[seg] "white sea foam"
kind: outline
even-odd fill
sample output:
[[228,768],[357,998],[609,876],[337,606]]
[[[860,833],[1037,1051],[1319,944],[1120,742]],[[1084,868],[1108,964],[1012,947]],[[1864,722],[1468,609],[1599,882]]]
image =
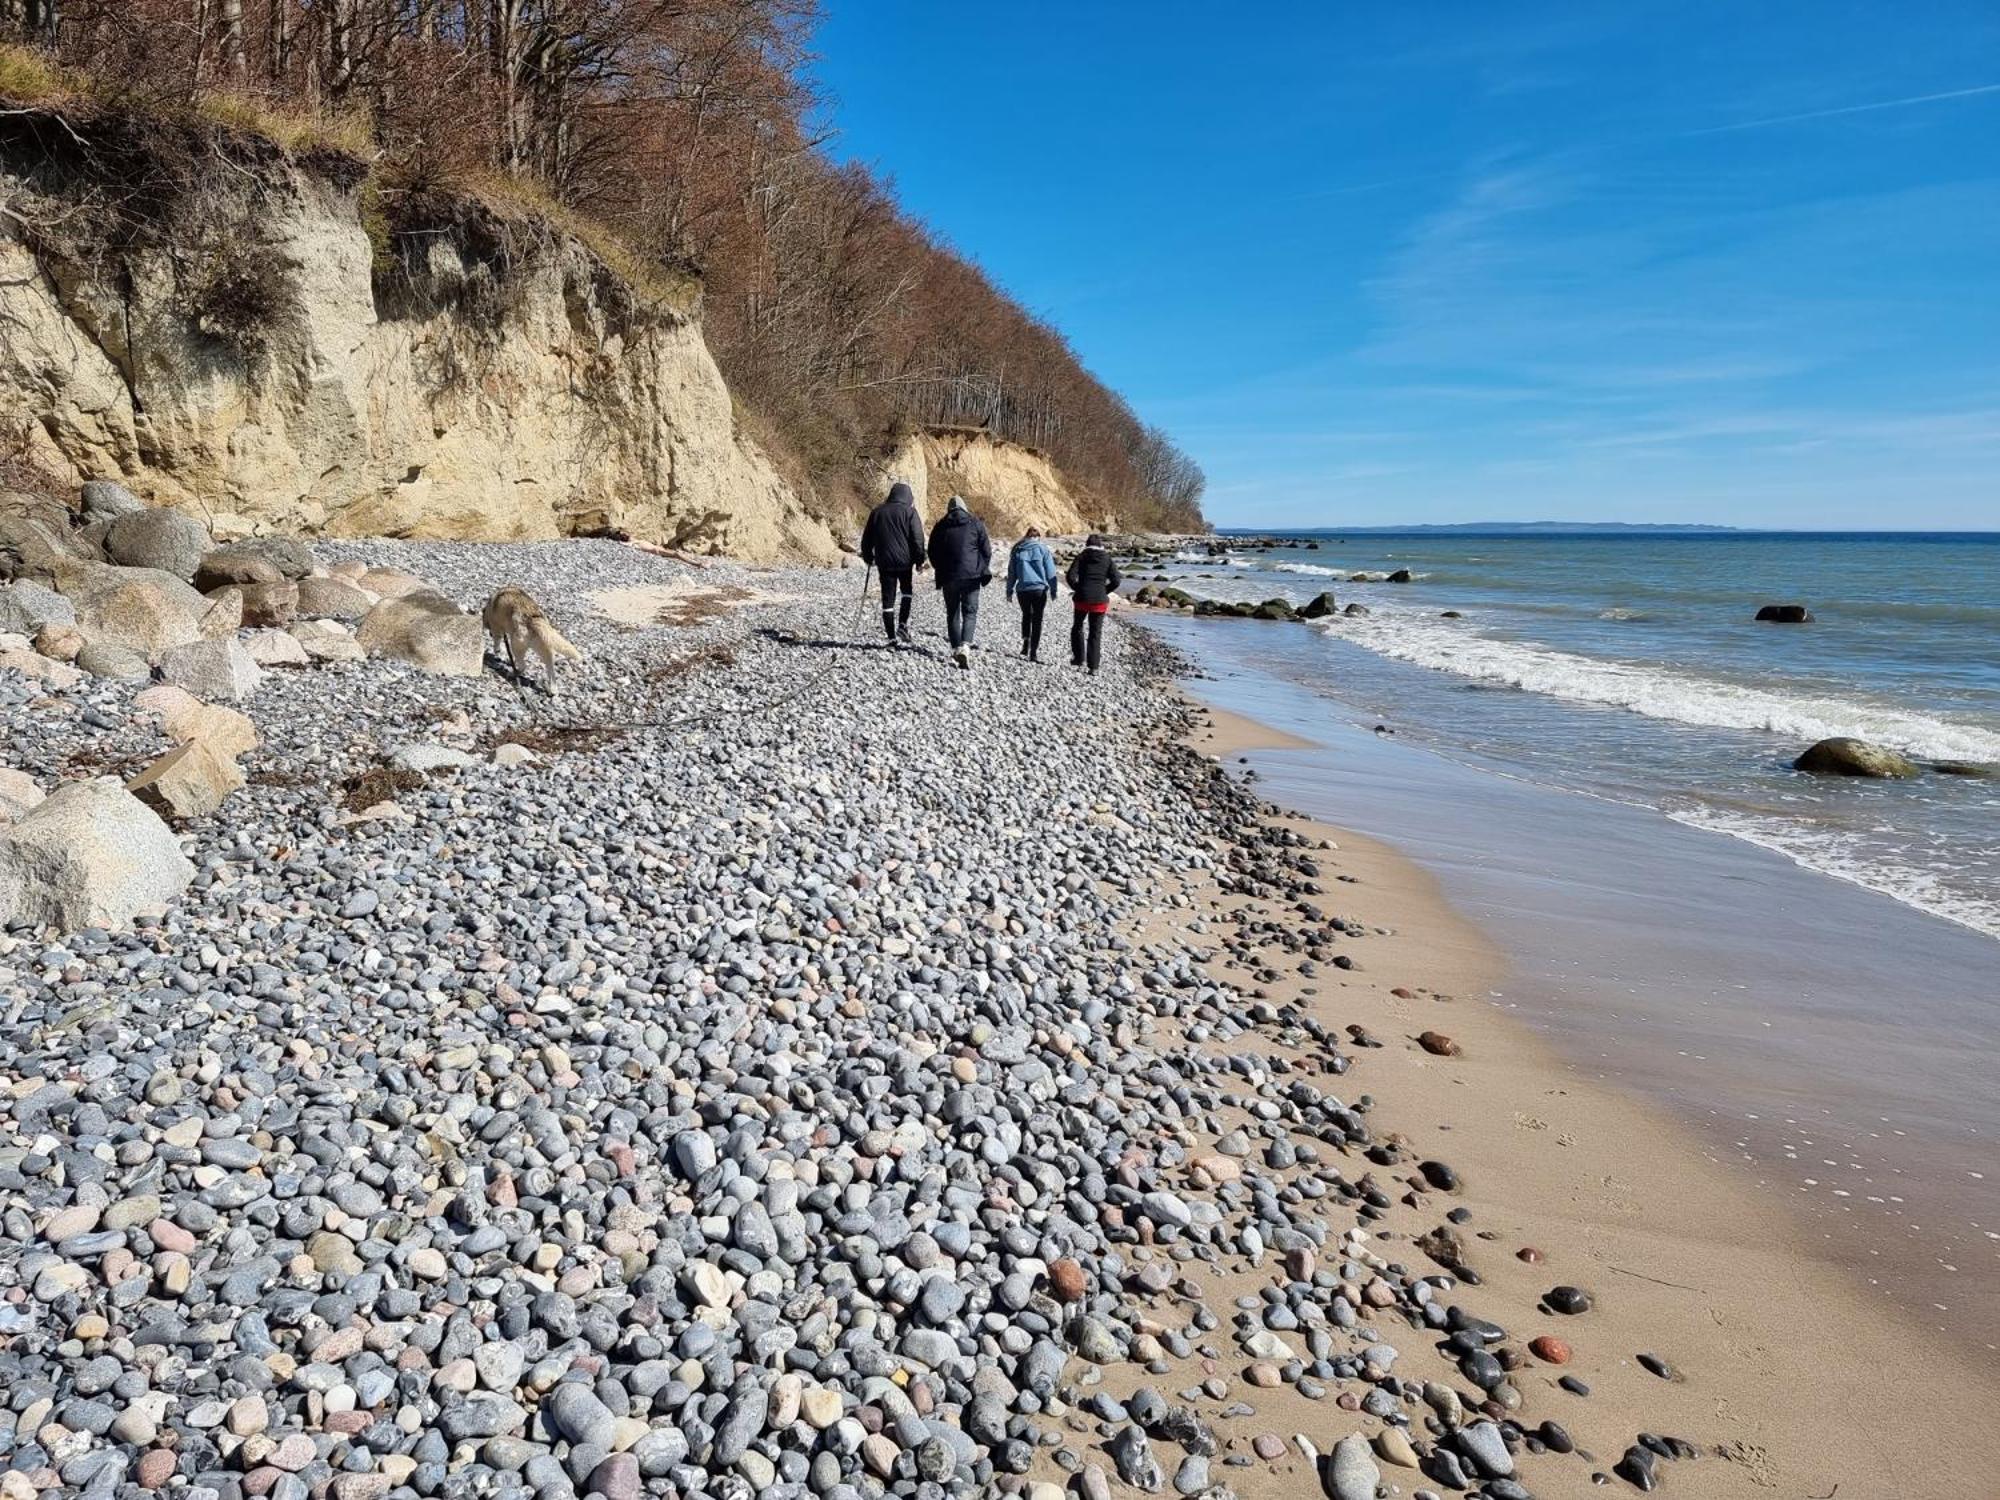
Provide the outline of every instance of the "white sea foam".
[[1669,809],[1668,816],[1687,826],[1725,834],[1779,854],[1806,869],[1840,879],[1995,938],[2000,938],[2000,910],[1991,902],[1945,886],[1933,871],[1909,864],[1881,850],[1867,848],[1849,834],[1812,823],[1760,816],[1731,809],[1698,806]]
[[1274,571],[1319,577],[1340,578],[1349,576],[1346,570],[1317,564],[1293,562],[1283,562],[1272,565]]
[[1659,667],[1584,656],[1533,644],[1499,640],[1465,631],[1413,610],[1388,609],[1370,616],[1329,619],[1322,626],[1378,654],[1481,681],[1494,682],[1569,701],[1618,707],[1656,719],[1710,727],[1768,731],[1800,746],[1828,737],[1851,736],[1886,745],[1919,758],[2000,761],[2000,732],[1869,701],[1723,681]]

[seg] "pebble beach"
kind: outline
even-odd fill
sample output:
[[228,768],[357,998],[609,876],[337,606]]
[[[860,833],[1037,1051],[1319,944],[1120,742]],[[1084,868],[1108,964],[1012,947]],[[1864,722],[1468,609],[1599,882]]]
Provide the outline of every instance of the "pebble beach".
[[[319,560],[401,570],[473,611],[500,585],[527,587],[581,652],[552,693],[370,657],[269,668],[243,704],[260,740],[220,809],[173,826],[193,882],[160,913],[52,937],[17,922],[0,945],[0,1496],[543,1497],[1334,1496],[1797,1495],[1983,1492],[1978,1418],[1995,1386],[1802,1262],[1785,1226],[1756,1223],[1717,1166],[1631,1104],[1578,1086],[1479,1001],[1493,961],[1395,856],[1269,807],[1232,756],[1254,734],[1172,691],[1186,664],[1130,619],[1114,618],[1101,675],[1024,662],[996,589],[972,671],[953,668],[926,590],[916,650],[884,650],[860,572],[695,565],[605,540],[518,544],[316,543]],[[42,787],[142,769],[165,745],[139,679],[54,683],[0,670],[5,763]]]

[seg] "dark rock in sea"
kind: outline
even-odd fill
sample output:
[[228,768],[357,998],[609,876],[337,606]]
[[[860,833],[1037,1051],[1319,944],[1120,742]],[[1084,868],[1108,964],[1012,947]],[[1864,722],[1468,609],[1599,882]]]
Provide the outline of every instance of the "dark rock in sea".
[[2000,778],[2000,762],[1970,762],[1953,760],[1932,763],[1930,769],[1939,774],[1965,778],[1989,779]]
[[1818,741],[1792,763],[1795,769],[1812,774],[1880,779],[1906,779],[1919,774],[1916,765],[1898,752],[1852,737],[1836,737]]
[[1281,598],[1273,598],[1258,604],[1253,611],[1253,617],[1261,620],[1288,621],[1296,618],[1296,612],[1289,602]]
[[1391,583],[1404,584],[1413,582],[1413,575],[1410,569],[1397,569],[1389,574],[1386,581]]
[[1372,613],[1367,607],[1357,602],[1349,602],[1342,612],[1348,616],[1364,616]]
[[1445,610],[1440,613],[1440,618],[1453,619],[1463,618],[1462,613],[1456,610]]
[[1568,1285],[1560,1285],[1551,1289],[1543,1299],[1546,1305],[1555,1312],[1567,1315],[1577,1315],[1590,1311],[1593,1305],[1592,1297],[1580,1288]]
[[1323,591],[1296,612],[1299,618],[1309,620],[1318,619],[1334,614],[1338,607],[1332,591]]
[[1756,622],[1773,623],[1811,623],[1814,617],[1804,604],[1766,604],[1758,609],[1755,616]]

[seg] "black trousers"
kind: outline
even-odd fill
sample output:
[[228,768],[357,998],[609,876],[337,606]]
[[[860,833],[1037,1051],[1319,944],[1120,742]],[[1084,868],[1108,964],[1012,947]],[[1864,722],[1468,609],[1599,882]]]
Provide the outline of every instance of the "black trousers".
[[899,625],[907,626],[913,607],[913,567],[905,566],[901,568],[882,567],[880,571],[882,620],[886,636],[893,641],[896,637]]
[[981,584],[974,582],[945,584],[942,589],[945,605],[948,642],[953,649],[972,645],[976,631]]
[[1074,614],[1071,632],[1071,648],[1073,665],[1087,665],[1090,671],[1096,672],[1100,663],[1101,643],[1105,613],[1100,611],[1089,611],[1079,608]]
[[1024,650],[1032,659],[1038,656],[1048,595],[1045,590],[1017,590],[1016,597],[1021,613],[1022,640]]

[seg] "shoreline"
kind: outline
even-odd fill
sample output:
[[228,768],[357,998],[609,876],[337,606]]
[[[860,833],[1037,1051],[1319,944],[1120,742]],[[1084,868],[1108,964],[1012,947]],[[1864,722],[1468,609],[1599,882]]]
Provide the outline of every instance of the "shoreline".
[[[270,674],[243,703],[259,738],[227,803],[171,831],[202,879],[138,926],[64,940],[0,931],[0,1251],[0,1378],[27,1395],[0,1412],[0,1461],[23,1475],[7,1498],[117,1486],[265,1494],[291,1473],[343,1500],[570,1488],[617,1498],[660,1479],[691,1500],[790,1485],[830,1500],[960,1493],[1054,1500],[1156,1492],[1261,1500],[1421,1486],[1579,1497],[1616,1469],[1698,1496],[1908,1478],[1919,1493],[1979,1470],[1984,1378],[1850,1303],[1784,1242],[1745,1248],[1704,1221],[1755,1217],[1641,1109],[1564,1076],[1492,1005],[1496,950],[1388,850],[1270,812],[1255,783],[1185,742],[1205,713],[1173,688],[1186,659],[1121,619],[1102,676],[1019,662],[997,628],[970,673],[953,669],[922,593],[914,651],[884,649],[842,574],[687,566],[605,542],[466,545],[324,543],[328,556],[395,570],[471,608],[502,582],[529,587],[583,654],[548,701],[495,675],[441,676],[371,655]],[[153,754],[162,731],[132,685],[87,681],[16,693],[0,678],[0,720],[30,781],[76,781]],[[1250,719],[1221,719],[1209,751],[1286,743]],[[1560,1318],[1535,1303],[1561,1285],[1595,1300]],[[1845,1362],[1798,1332],[1823,1327],[1855,1355]]]
[[[1357,1018],[1383,1031],[1388,1047],[1356,1053],[1362,1083],[1380,1089],[1384,1122],[1463,1168],[1471,1229],[1500,1236],[1490,1247],[1470,1238],[1486,1298],[1522,1308],[1559,1281],[1587,1286],[1596,1305],[1581,1317],[1542,1316],[1537,1327],[1572,1344],[1572,1364],[1536,1370],[1553,1395],[1553,1375],[1575,1371],[1594,1387],[1588,1402],[1569,1400],[1573,1435],[1609,1460],[1625,1423],[1686,1435],[1714,1448],[1722,1463],[1676,1467],[1670,1492],[1715,1495],[1873,1493],[1893,1473],[1898,1493],[1949,1493],[1983,1462],[1970,1433],[1999,1386],[1976,1356],[1875,1301],[1785,1212],[1677,1117],[1617,1086],[1590,1078],[1501,1000],[1513,980],[1504,953],[1477,923],[1455,911],[1437,878],[1393,845],[1278,809],[1273,823],[1337,844],[1343,907],[1393,933],[1372,945],[1365,974],[1341,974],[1317,1003],[1330,1024]],[[1236,712],[1214,709],[1193,692],[1190,699],[1211,727],[1189,741],[1210,755],[1227,757],[1312,743]],[[1924,1413],[1924,1430],[1902,1436],[1880,1428],[1869,1388],[1886,1368],[1898,1370],[1902,1402]],[[1420,1028],[1447,1032],[1463,1052],[1433,1058],[1410,1040]],[[1674,1372],[1666,1381],[1637,1365],[1639,1353],[1658,1354]],[[1513,1257],[1524,1244],[1543,1253],[1532,1266]],[[1366,1063],[1395,1069],[1394,1079],[1370,1079]],[[1836,1396],[1801,1402],[1806,1389]]]

